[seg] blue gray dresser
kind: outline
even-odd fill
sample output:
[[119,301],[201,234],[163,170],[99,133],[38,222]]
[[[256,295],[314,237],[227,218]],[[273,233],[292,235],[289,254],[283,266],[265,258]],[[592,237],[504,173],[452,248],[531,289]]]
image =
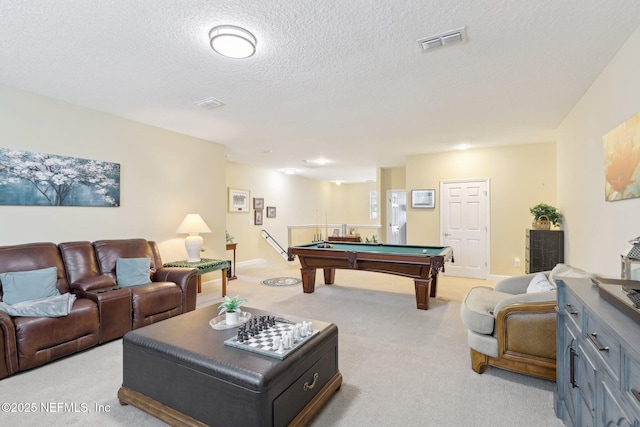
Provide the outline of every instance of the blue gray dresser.
[[[640,427],[640,325],[600,295],[598,286],[588,279],[566,279],[558,282],[557,369],[557,387],[555,395],[555,407],[557,416],[570,426],[627,426]],[[609,292],[623,292],[620,285],[606,285]]]

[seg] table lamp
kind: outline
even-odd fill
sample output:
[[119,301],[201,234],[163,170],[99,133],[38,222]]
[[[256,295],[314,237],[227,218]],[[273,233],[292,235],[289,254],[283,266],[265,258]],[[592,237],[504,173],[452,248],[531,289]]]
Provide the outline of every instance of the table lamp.
[[210,233],[211,231],[199,214],[188,214],[178,227],[176,231],[177,234],[190,234],[185,239],[185,245],[188,256],[188,262],[199,262],[201,250],[203,243],[203,239],[198,233]]

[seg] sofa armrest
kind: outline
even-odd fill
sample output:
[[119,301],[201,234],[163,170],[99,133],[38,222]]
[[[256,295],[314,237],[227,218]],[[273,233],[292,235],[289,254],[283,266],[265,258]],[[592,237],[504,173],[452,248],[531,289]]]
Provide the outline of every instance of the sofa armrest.
[[102,275],[98,275],[94,276],[91,276],[80,279],[70,285],[72,292],[77,291],[85,292],[110,287],[116,286],[114,279],[108,276]]
[[196,305],[197,289],[197,277],[198,270],[195,268],[163,267],[156,271],[153,278],[154,282],[171,282],[175,283],[182,289],[183,313],[194,310]]
[[18,371],[18,366],[17,347],[15,332],[15,326],[11,316],[4,312],[0,311],[0,379],[4,378]]
[[556,354],[556,323],[557,314],[555,308],[557,304],[553,301],[548,302],[516,303],[503,307],[496,317],[496,336],[498,340],[499,357],[506,355],[517,357],[532,357],[537,358],[541,361],[547,361],[551,364],[555,364]]
[[541,292],[526,293],[510,296],[497,303],[493,311],[495,317],[506,307],[512,304],[522,304],[545,303],[551,303],[556,304],[557,294],[556,289],[551,291]]
[[[500,281],[493,287],[497,291],[513,294],[522,294],[526,293],[527,288],[534,276],[539,273],[531,273],[526,275],[516,276],[510,277]],[[545,271],[544,273],[548,279],[550,271]]]

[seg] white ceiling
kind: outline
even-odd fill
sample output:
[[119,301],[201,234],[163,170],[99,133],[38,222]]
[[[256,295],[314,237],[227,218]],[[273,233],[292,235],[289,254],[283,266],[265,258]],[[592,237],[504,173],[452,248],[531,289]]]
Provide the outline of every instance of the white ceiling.
[[[552,141],[557,126],[640,23],[640,2],[633,0],[317,0],[4,0],[0,1],[0,83],[225,145],[229,160],[268,168],[292,167],[310,178],[356,182],[375,178],[376,167],[403,166],[406,156],[454,149],[463,142],[475,147]],[[257,53],[248,59],[237,60],[220,57],[209,47],[208,34],[212,27],[224,24],[238,25],[252,32],[258,38]],[[466,26],[468,42],[421,54],[417,39]],[[193,104],[210,96],[226,104],[210,111]],[[319,157],[335,160],[329,166],[311,168],[302,161]]]

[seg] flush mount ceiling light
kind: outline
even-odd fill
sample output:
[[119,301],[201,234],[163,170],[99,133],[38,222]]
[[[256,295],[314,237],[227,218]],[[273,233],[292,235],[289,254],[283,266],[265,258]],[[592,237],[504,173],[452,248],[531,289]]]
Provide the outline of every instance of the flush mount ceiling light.
[[221,25],[213,28],[209,34],[210,40],[210,44],[213,50],[222,55],[230,58],[239,59],[247,58],[255,54],[257,41],[255,37],[248,31],[242,28],[230,25]]
[[326,165],[332,162],[330,160],[322,158],[317,158],[319,159],[304,160],[304,162],[311,165],[322,166]]
[[224,105],[224,103],[214,98],[207,98],[202,100],[195,103],[195,105],[199,106],[204,108],[211,109]]

